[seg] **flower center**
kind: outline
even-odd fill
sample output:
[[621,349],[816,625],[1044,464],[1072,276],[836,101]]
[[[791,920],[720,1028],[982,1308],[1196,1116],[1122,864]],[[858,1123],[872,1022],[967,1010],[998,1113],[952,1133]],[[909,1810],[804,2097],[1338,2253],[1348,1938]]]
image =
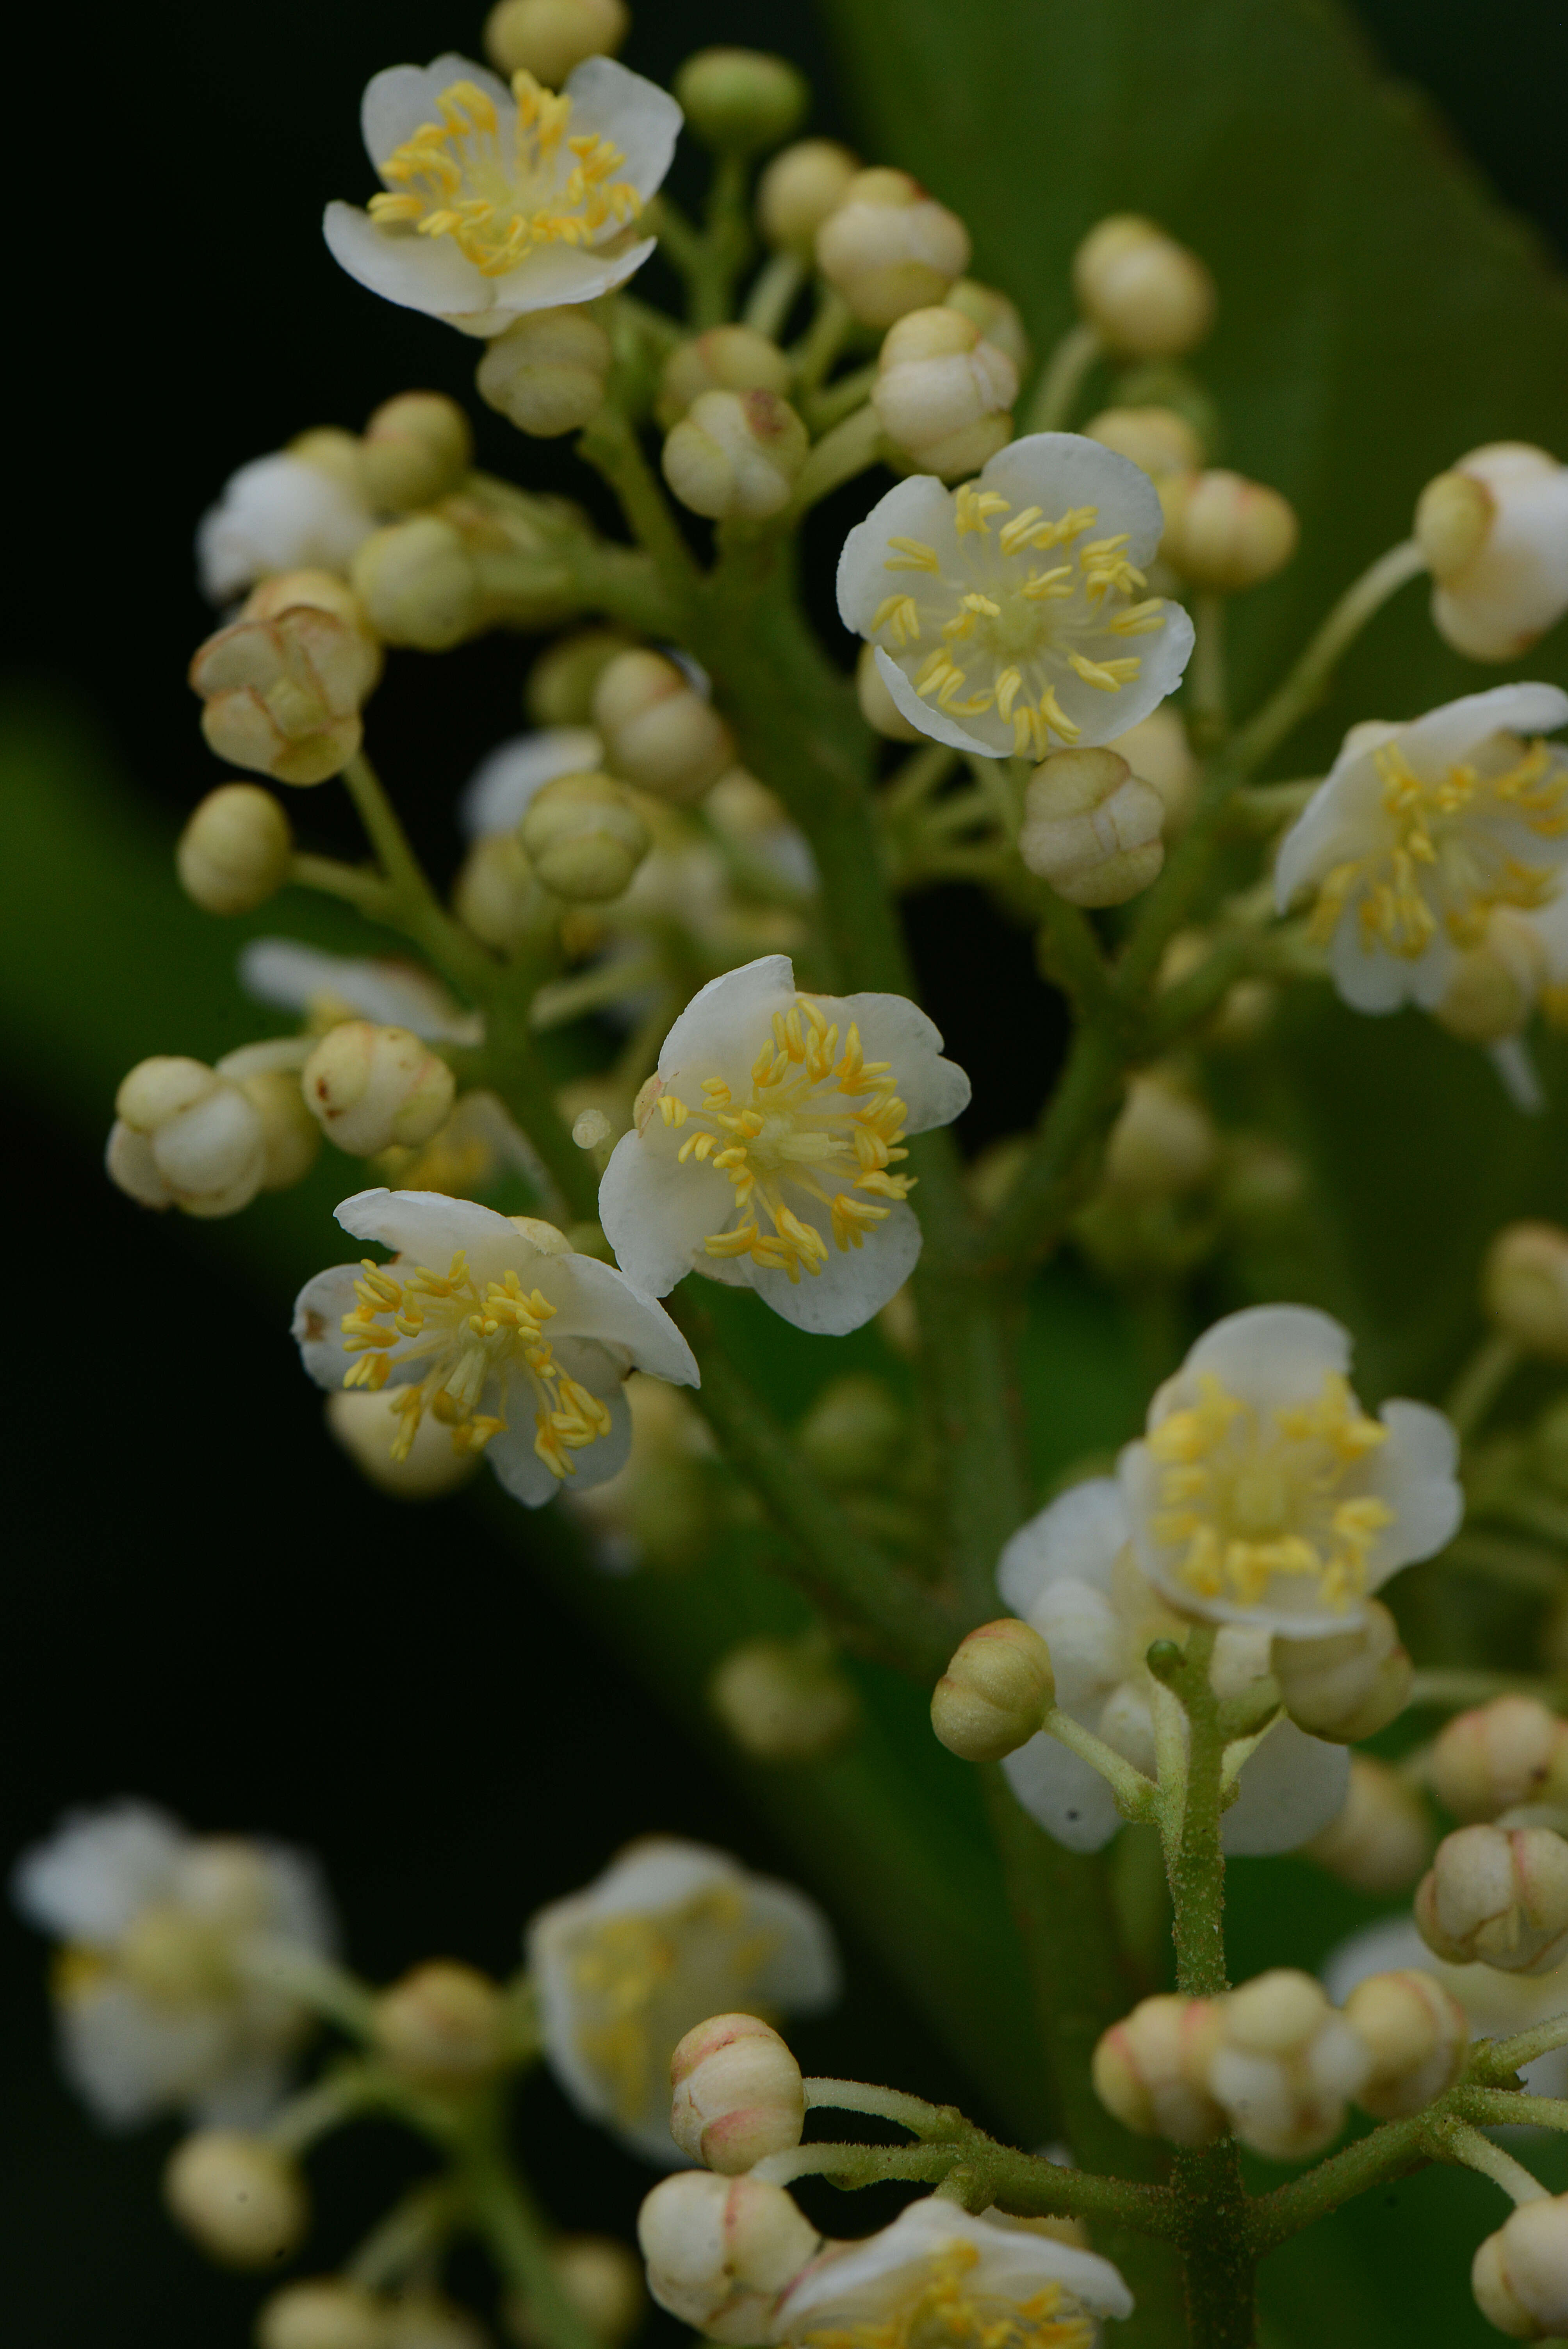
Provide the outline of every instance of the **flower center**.
[[1360,1463],[1387,1441],[1387,1429],[1362,1412],[1342,1376],[1327,1374],[1317,1402],[1260,1414],[1205,1372],[1197,1404],[1172,1413],[1148,1436],[1149,1450],[1161,1465],[1160,1510],[1150,1528],[1159,1543],[1183,1546],[1177,1575],[1197,1596],[1256,1606],[1276,1575],[1315,1579],[1319,1599],[1341,1609],[1364,1590],[1367,1556],[1377,1533],[1394,1521],[1395,1512],[1377,1496],[1346,1489]]
[[756,2011],[753,1988],[777,1950],[777,1934],[749,1925],[744,1899],[736,1889],[717,1885],[658,1915],[631,1914],[609,1917],[588,1927],[571,1961],[571,1979],[579,2011],[574,2036],[584,2060],[608,2081],[617,2117],[627,2126],[645,2116],[655,2103],[667,2103],[668,2050],[696,2023],[715,2012]]
[[885,570],[925,574],[918,591],[890,594],[872,616],[872,632],[885,629],[891,650],[923,641],[928,628],[941,635],[913,679],[918,693],[958,719],[995,709],[1013,728],[1016,755],[1046,756],[1052,736],[1070,746],[1083,730],[1062,710],[1056,689],[1070,675],[1100,690],[1115,693],[1139,677],[1141,657],[1116,653],[1116,642],[1162,629],[1166,619],[1161,599],[1128,600],[1146,581],[1126,556],[1129,534],[1086,540],[1099,517],[1096,507],[1071,510],[1053,521],[1037,505],[1013,514],[1009,500],[970,482],[956,492],[958,555],[954,571],[945,573],[936,549],[922,542],[896,537]]
[[341,1320],[344,1348],[360,1357],[345,1374],[346,1387],[384,1388],[393,1366],[387,1350],[408,1340],[398,1363],[428,1357],[432,1365],[421,1381],[400,1388],[389,1401],[401,1423],[391,1448],[393,1459],[407,1459],[426,1411],[450,1428],[454,1450],[479,1451],[508,1424],[504,1416],[481,1413],[478,1407],[488,1387],[506,1388],[515,1377],[526,1381],[536,1401],[534,1452],[559,1479],[575,1472],[571,1455],[609,1433],[612,1420],[603,1403],[558,1365],[542,1329],[556,1311],[537,1288],[526,1293],[515,1270],[480,1288],[469,1269],[465,1251],[457,1252],[445,1277],[423,1266],[399,1280],[389,1268],[364,1259],[356,1289],[360,1304]]
[[970,2274],[981,2256],[975,2244],[955,2242],[932,2259],[924,2282],[912,2285],[909,2297],[885,2318],[803,2334],[803,2349],[1092,2349],[1096,2331],[1090,2322],[1070,2311],[1060,2284],[1052,2281],[1023,2302],[968,2289]]
[[536,248],[557,242],[590,243],[608,221],[624,223],[639,214],[643,202],[635,187],[613,176],[626,159],[611,141],[595,133],[567,137],[573,101],[545,89],[524,70],[511,83],[517,109],[514,134],[505,140],[496,106],[482,88],[464,79],[449,87],[436,100],[441,121],[420,126],[379,168],[395,189],[372,196],[369,213],[383,226],[407,226],[426,236],[450,236],[466,259],[487,276],[505,275]]
[[1538,740],[1503,773],[1488,777],[1472,766],[1455,766],[1435,783],[1416,777],[1397,744],[1389,743],[1374,754],[1383,786],[1382,805],[1389,823],[1387,840],[1373,855],[1340,864],[1326,874],[1310,925],[1311,935],[1321,944],[1331,938],[1346,903],[1358,895],[1357,912],[1364,951],[1380,946],[1409,961],[1422,956],[1442,925],[1456,946],[1467,949],[1481,944],[1491,912],[1500,905],[1537,908],[1555,895],[1559,877],[1553,865],[1530,864],[1508,853],[1497,835],[1503,823],[1522,825],[1542,840],[1562,838],[1568,830],[1568,769]]
[[800,1191],[827,1207],[833,1241],[841,1251],[857,1247],[891,1209],[876,1200],[903,1201],[916,1178],[886,1171],[909,1154],[901,1146],[906,1106],[897,1096],[890,1062],[865,1063],[857,1027],[851,1023],[841,1047],[840,1031],[808,998],[799,996],[788,1013],[774,1014],[771,1037],[752,1065],[748,1097],[741,1102],[721,1077],[703,1079],[701,1103],[694,1107],[670,1091],[657,1095],[658,1111],[667,1127],[695,1127],[679,1146],[680,1164],[707,1164],[729,1177],[740,1222],[706,1238],[706,1252],[719,1257],[748,1257],[760,1268],[783,1271],[797,1283],[802,1268],[816,1276],[829,1259],[821,1231],[790,1209],[786,1191]]

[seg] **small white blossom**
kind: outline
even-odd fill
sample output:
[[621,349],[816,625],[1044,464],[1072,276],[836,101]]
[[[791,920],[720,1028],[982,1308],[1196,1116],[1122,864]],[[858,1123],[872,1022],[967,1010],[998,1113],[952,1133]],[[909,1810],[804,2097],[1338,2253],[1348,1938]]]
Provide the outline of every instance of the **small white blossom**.
[[590,1888],[540,1910],[528,1926],[525,1952],[537,1991],[546,2059],[571,2101],[656,2165],[676,2168],[682,2159],[670,2135],[670,2058],[685,2033],[715,2013],[819,2010],[837,1997],[840,1973],[830,1928],[813,1902],[787,1884],[752,1874],[722,1852],[675,1838],[650,1837],[631,1845]]
[[1520,683],[1462,698],[1403,726],[1371,720],[1351,729],[1331,771],[1281,843],[1275,869],[1276,902],[1282,913],[1304,890],[1315,891],[1311,933],[1327,947],[1335,984],[1345,1001],[1364,1013],[1387,1013],[1408,1001],[1433,1010],[1447,994],[1464,953],[1482,943],[1494,908],[1540,909],[1558,897],[1568,849],[1568,755],[1538,737],[1568,722],[1568,696],[1552,685]]
[[196,545],[201,586],[210,602],[222,605],[270,574],[310,567],[345,574],[356,552],[377,526],[373,509],[339,478],[285,450],[249,461],[233,474],[199,524]]
[[253,999],[302,1014],[318,1032],[351,1018],[405,1028],[427,1041],[473,1044],[483,1040],[480,1015],[464,1011],[438,979],[415,964],[394,957],[376,958],[342,957],[283,937],[253,939],[242,951],[237,964],[240,984]]
[[1180,605],[1142,593],[1165,524],[1158,493],[1147,475],[1127,460],[1083,436],[1047,432],[1016,440],[987,461],[977,479],[951,492],[932,475],[913,476],[893,488],[848,536],[838,570],[839,607],[847,627],[875,644],[877,666],[901,713],[922,732],[955,749],[987,757],[1044,757],[1054,748],[1102,746],[1145,719],[1180,683],[1194,638],[1191,621]]
[[294,1998],[265,1982],[265,1950],[270,1941],[326,1953],[335,1939],[329,1903],[315,1864],[306,1854],[260,1841],[192,1835],[174,1819],[148,1804],[127,1799],[98,1810],[69,1814],[49,1839],[24,1854],[12,1882],[15,1903],[27,1920],[62,1941],[53,1978],[64,2069],[94,2114],[109,2126],[129,2127],[165,2111],[182,2111],[199,2125],[242,2127],[260,2122],[285,2091],[291,2057],[309,2029],[309,2016]]
[[915,2344],[942,2344],[942,2349],[979,2349],[985,2343],[1006,2341],[1017,2349],[1093,2349],[1098,2317],[1126,2318],[1135,2303],[1119,2271],[1106,2259],[998,2213],[975,2215],[945,2198],[930,2196],[913,2202],[890,2225],[861,2242],[831,2243],[779,2298],[768,2339],[815,2349],[915,2349]]
[[1321,1312],[1299,1306],[1264,1306],[1230,1315],[1204,1333],[1150,1405],[1147,1436],[1123,1449],[1118,1471],[1138,1564],[1181,1613],[1306,1638],[1346,1630],[1357,1623],[1360,1602],[1400,1568],[1442,1549],[1459,1526],[1464,1501],[1454,1474],[1458,1445],[1453,1428],[1441,1413],[1418,1402],[1389,1400],[1375,1421],[1365,1413],[1348,1384],[1352,1341],[1343,1327]]
[[1449,644],[1475,659],[1502,661],[1520,657],[1568,611],[1568,469],[1546,451],[1528,444],[1501,442],[1477,449],[1457,461],[1452,472],[1480,486],[1490,509],[1480,543],[1461,564],[1438,568],[1432,603],[1433,622]]
[[538,791],[546,783],[564,775],[592,772],[603,767],[604,751],[599,735],[590,728],[561,725],[521,734],[500,744],[480,763],[459,798],[457,813],[463,837],[473,842],[514,830],[521,821]]
[[[1046,1640],[1050,1651],[1059,1706],[1151,1775],[1154,1769],[1153,1682],[1144,1661],[1152,1640],[1185,1635],[1186,1626],[1152,1587],[1133,1555],[1126,1501],[1114,1479],[1101,1477],[1069,1489],[1014,1535],[1002,1554],[996,1578],[1003,1599]],[[1242,1768],[1238,1797],[1221,1822],[1224,1848],[1233,1856],[1294,1849],[1320,1831],[1341,1810],[1348,1789],[1349,1758],[1346,1749],[1310,1737],[1282,1714]],[[1089,1764],[1043,1733],[1006,1757],[1002,1765],[1021,1804],[1054,1837],[1073,1850],[1099,1850],[1121,1824],[1110,1788]],[[1269,1635],[1236,1627],[1221,1632],[1213,1665],[1216,1685],[1238,1688],[1269,1671]]]
[[600,1187],[600,1219],[624,1268],[649,1294],[664,1295],[693,1268],[729,1284],[751,1286],[774,1310],[803,1329],[838,1335],[864,1324],[903,1286],[920,1253],[921,1229],[905,1199],[913,1179],[898,1172],[905,1135],[949,1123],[969,1102],[968,1077],[940,1055],[941,1034],[911,1000],[892,994],[809,997],[796,993],[790,960],[776,954],[727,973],[702,988],[665,1037],[655,1074],[638,1097],[635,1129],[618,1143]]
[[[1470,2019],[1472,2038],[1507,2036],[1568,2011],[1568,1960],[1543,1975],[1503,1971],[1485,1963],[1449,1964],[1434,1956],[1409,1916],[1384,1920],[1338,1943],[1326,1960],[1321,1976],[1333,2003],[1343,2007],[1357,1984],[1371,1976],[1416,1970],[1429,1974],[1453,1997]],[[1538,2057],[1521,2070],[1525,2087],[1534,2095],[1568,2097],[1568,2048],[1558,2048]]]
[[631,1418],[621,1390],[633,1367],[685,1385],[699,1383],[696,1361],[666,1313],[613,1268],[573,1252],[555,1227],[530,1217],[507,1217],[470,1200],[431,1192],[372,1189],[345,1201],[335,1212],[344,1229],[396,1251],[391,1263],[337,1266],[308,1281],[296,1302],[294,1330],[306,1368],[320,1386],[388,1389],[387,1445],[394,1458],[407,1454],[427,1411],[450,1428],[455,1449],[483,1450],[506,1491],[529,1506],[542,1506],[569,1479],[580,1486],[604,1482],[624,1464],[631,1444]]
[[589,57],[572,73],[559,97],[520,70],[509,87],[483,67],[448,53],[425,68],[399,65],[375,75],[365,92],[361,122],[366,149],[385,187],[366,211],[341,202],[327,206],[323,229],[333,256],[359,283],[394,303],[436,316],[472,335],[490,338],[530,312],[591,301],[625,282],[654,252],[655,239],[636,236],[633,226],[667,172],[683,116],[668,94],[605,57]]

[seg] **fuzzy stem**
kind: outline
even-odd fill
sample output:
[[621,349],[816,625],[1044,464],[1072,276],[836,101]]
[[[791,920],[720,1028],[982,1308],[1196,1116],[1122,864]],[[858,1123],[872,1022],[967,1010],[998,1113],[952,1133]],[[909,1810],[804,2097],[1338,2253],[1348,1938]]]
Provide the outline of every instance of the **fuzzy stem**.
[[1434,2148],[1443,2159],[1470,2168],[1488,2178],[1511,2198],[1517,2207],[1548,2198],[1549,2190],[1520,2163],[1478,2130],[1465,2122],[1448,2120],[1434,2134]]
[[1049,357],[1028,405],[1023,431],[1029,434],[1064,429],[1069,422],[1083,381],[1103,348],[1097,328],[1080,320],[1065,333]]
[[1260,766],[1323,697],[1336,665],[1351,643],[1398,588],[1427,570],[1425,559],[1414,540],[1396,545],[1370,565],[1338,599],[1278,689],[1235,737],[1232,746],[1239,769],[1247,773]]
[[807,2077],[803,2083],[807,2110],[836,2109],[887,2119],[908,2129],[921,2139],[953,2135],[962,2117],[953,2107],[934,2106],[920,2098],[877,2085],[825,2077]]
[[506,2282],[523,2298],[533,2331],[547,2349],[603,2349],[599,2337],[561,2285],[554,2264],[548,2228],[508,2158],[497,2112],[483,2106],[454,2137],[455,2177],[483,2239]]

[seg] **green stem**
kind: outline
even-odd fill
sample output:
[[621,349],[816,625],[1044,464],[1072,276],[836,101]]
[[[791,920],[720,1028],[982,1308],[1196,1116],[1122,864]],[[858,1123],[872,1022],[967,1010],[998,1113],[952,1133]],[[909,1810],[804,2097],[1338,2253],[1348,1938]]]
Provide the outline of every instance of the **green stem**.
[[557,2274],[547,2224],[509,2162],[502,2140],[499,2114],[486,2106],[453,2139],[455,2174],[476,2223],[506,2282],[523,2298],[531,2323],[548,2349],[603,2349],[603,2342],[562,2288]]
[[383,2292],[405,2281],[413,2271],[429,2267],[453,2229],[457,2203],[449,2183],[444,2179],[433,2185],[417,2188],[402,2198],[365,2239],[345,2265],[345,2276],[368,2291]]
[[1426,562],[1414,540],[1396,545],[1375,562],[1338,599],[1278,689],[1235,737],[1232,747],[1241,771],[1248,773],[1261,765],[1323,697],[1339,659],[1363,628],[1399,587],[1426,571]]
[[873,361],[843,375],[815,394],[807,404],[806,421],[813,434],[820,435],[868,401],[879,373],[878,364]]
[[841,295],[830,287],[822,286],[814,319],[793,354],[795,364],[794,396],[797,401],[810,398],[823,382],[853,327],[853,315]]
[[1412,1680],[1408,1703],[1411,1707],[1425,1705],[1455,1711],[1488,1703],[1500,1695],[1517,1693],[1537,1695],[1549,1703],[1561,1702],[1561,1684],[1542,1676],[1461,1668],[1418,1670]]
[[1194,597],[1195,640],[1189,679],[1191,726],[1195,742],[1203,749],[1219,745],[1228,732],[1228,707],[1225,647],[1226,599],[1213,591],[1200,591]]
[[1173,2162],[1171,2189],[1178,2207],[1178,2237],[1183,2252],[1188,2339],[1193,2349],[1254,2349],[1256,2321],[1256,2257],[1253,2239],[1253,2208],[1243,2183],[1235,2143],[1229,2138],[1204,2149],[1177,2148]]
[[1143,1823],[1153,1822],[1159,1793],[1153,1782],[1094,1733],[1060,1708],[1052,1706],[1041,1724],[1043,1731],[1088,1764],[1110,1786],[1122,1817]]
[[387,883],[374,872],[338,860],[306,853],[297,853],[292,857],[287,878],[290,883],[342,899],[355,905],[370,919],[386,922],[393,916],[396,897]]
[[279,1939],[260,1940],[248,1946],[245,1975],[258,1986],[297,2000],[316,2014],[338,2026],[349,2036],[363,2041],[371,2035],[375,2002],[374,1993],[345,1968],[298,1943]]
[[[1510,2084],[1521,2068],[1545,2054],[1568,2044],[1568,2012],[1544,2020],[1521,2033],[1483,2044],[1471,2055],[1470,2077],[1509,2095],[1511,2111],[1518,2105],[1518,2095]],[[1529,2098],[1533,2105],[1550,2104],[1557,2117],[1548,2125],[1561,2127],[1568,2124],[1568,2100]]]
[[487,1008],[484,1076],[521,1127],[559,1190],[570,1215],[578,1221],[595,1221],[597,1215],[598,1177],[590,1154],[579,1149],[555,1105],[553,1086],[535,1042],[531,1026],[531,988],[516,985],[495,995]]
[[1024,429],[1026,433],[1062,430],[1069,423],[1084,379],[1100,355],[1103,347],[1097,329],[1082,320],[1068,330],[1051,353],[1027,408]]
[[906,2128],[922,2140],[952,2134],[962,2117],[954,2107],[934,2106],[926,2101],[882,2085],[828,2077],[807,2077],[803,2083],[807,2110],[830,2109],[884,2118]]
[[1472,1438],[1490,1414],[1501,1392],[1522,1360],[1522,1350],[1501,1331],[1491,1331],[1484,1338],[1451,1388],[1444,1408],[1463,1442]]
[[1121,1037],[1100,1025],[1078,1029],[1057,1086],[1044,1113],[1030,1151],[995,1218],[980,1242],[978,1269],[995,1272],[1027,1267],[1048,1256],[1088,1185],[1095,1148],[1110,1126],[1122,1094],[1128,1053]]
[[1435,2148],[1446,2160],[1467,2167],[1488,2178],[1511,2198],[1516,2207],[1548,2198],[1548,2190],[1520,2163],[1469,2123],[1448,2119],[1433,2133]]
[[882,426],[875,411],[869,404],[861,406],[831,427],[809,452],[789,503],[779,518],[780,525],[797,523],[814,505],[876,462],[882,444]]
[[615,402],[608,400],[580,435],[577,450],[614,489],[638,544],[655,564],[666,595],[671,598],[677,627],[682,620],[684,602],[698,582],[699,569],[630,420]]
[[773,254],[758,274],[748,297],[743,315],[743,324],[776,341],[806,279],[806,264],[793,253],[781,252]]
[[388,892],[387,917],[419,945],[447,978],[481,1003],[491,994],[501,976],[498,963],[441,906],[427,879],[387,794],[366,757],[361,751],[343,770],[343,779],[381,866]]
[[265,2125],[266,2140],[277,2150],[295,2159],[343,2123],[377,2101],[377,2082],[373,2066],[349,2062],[339,2064],[279,2109]]
[[690,280],[690,316],[693,328],[699,333],[727,321],[733,316],[736,285],[754,250],[748,207],[748,168],[743,157],[726,151],[717,156],[710,188],[703,233],[698,244]]

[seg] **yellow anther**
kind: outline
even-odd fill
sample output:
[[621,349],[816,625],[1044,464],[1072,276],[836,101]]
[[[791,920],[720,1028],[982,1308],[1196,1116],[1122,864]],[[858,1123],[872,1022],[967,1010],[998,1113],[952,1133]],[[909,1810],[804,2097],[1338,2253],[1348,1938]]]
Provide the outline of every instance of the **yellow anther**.
[[988,536],[990,533],[989,516],[1010,512],[1010,502],[993,491],[983,491],[971,482],[961,486],[956,493],[954,524],[958,536],[973,533]]
[[1097,664],[1076,651],[1068,655],[1070,667],[1087,683],[1100,690],[1116,691],[1137,678],[1141,667],[1141,657],[1122,657]]
[[891,571],[915,570],[934,574],[940,572],[940,559],[935,549],[923,543],[907,538],[893,536],[887,543],[898,552],[899,560],[884,559],[883,568]]
[[679,1097],[665,1092],[659,1096],[658,1106],[661,1116],[666,1127],[678,1127],[686,1123],[690,1113],[686,1104]]
[[1070,564],[1054,567],[1043,573],[1029,573],[1019,591],[1026,600],[1033,603],[1070,598],[1074,593],[1073,567]]
[[1166,608],[1161,599],[1155,597],[1127,605],[1119,612],[1108,616],[1101,622],[1107,632],[1124,636],[1159,632],[1165,625]]
[[1001,527],[998,543],[1003,554],[1011,555],[1026,543],[1034,526],[1042,518],[1043,509],[1036,505],[1026,508]]
[[920,616],[914,599],[906,594],[895,594],[884,599],[872,618],[872,632],[887,626],[895,648],[902,648],[906,642],[919,640],[921,634]]

